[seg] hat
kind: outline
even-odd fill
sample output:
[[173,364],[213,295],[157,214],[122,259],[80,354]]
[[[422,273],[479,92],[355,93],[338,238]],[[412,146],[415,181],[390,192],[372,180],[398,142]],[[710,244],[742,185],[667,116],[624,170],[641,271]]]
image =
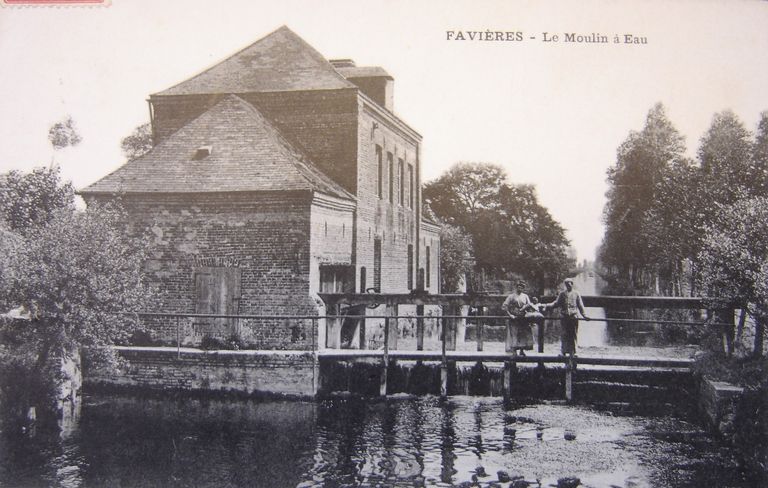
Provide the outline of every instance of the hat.
[[569,282],[573,284],[574,282],[575,281],[571,278],[566,278],[564,281],[564,283],[568,283]]

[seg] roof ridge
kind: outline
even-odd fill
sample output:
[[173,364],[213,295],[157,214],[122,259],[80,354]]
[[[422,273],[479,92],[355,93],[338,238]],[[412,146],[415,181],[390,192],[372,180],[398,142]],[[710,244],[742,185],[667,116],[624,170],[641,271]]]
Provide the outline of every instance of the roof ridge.
[[282,25],[282,26],[267,34],[232,54],[206,67],[194,74],[190,77],[160,91],[156,94],[171,90],[194,79],[199,77],[213,68],[237,56],[249,49],[256,44],[284,29],[291,31],[286,25]]
[[[283,38],[295,43],[300,43],[302,51],[310,54],[308,58],[342,85],[334,89],[346,88],[357,88],[355,84],[348,80],[336,70],[324,56],[297,34],[284,25],[251,43],[232,54],[214,63],[199,71],[190,77],[151,95],[165,96],[191,94],[189,93],[167,93],[182,91],[185,85],[195,85],[196,81],[204,84],[211,81],[205,79],[205,75],[214,72],[218,68],[225,69],[226,63],[235,63],[238,59],[258,45],[277,35],[282,35]],[[221,86],[222,91],[197,91],[193,89],[191,93],[247,93],[251,91],[265,91],[261,89],[249,89],[245,87],[241,90],[231,89],[232,86]],[[286,88],[291,91],[296,88]],[[320,89],[316,87],[311,89]]]
[[287,27],[288,26],[283,25],[279,30],[283,28],[292,34],[306,47],[313,53],[318,55],[324,64],[326,64],[330,69],[330,71],[351,88],[359,89],[356,85],[348,80],[342,75],[336,69],[325,56],[324,56],[311,45],[300,36]]

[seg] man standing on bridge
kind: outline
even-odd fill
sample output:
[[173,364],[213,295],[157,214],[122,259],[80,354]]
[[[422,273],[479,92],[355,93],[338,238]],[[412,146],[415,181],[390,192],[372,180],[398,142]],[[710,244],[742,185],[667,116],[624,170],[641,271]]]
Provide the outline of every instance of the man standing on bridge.
[[555,301],[545,306],[547,310],[558,307],[561,311],[561,324],[562,328],[561,349],[563,355],[569,354],[574,356],[576,352],[576,343],[578,328],[578,313],[586,320],[591,319],[586,315],[582,299],[579,293],[573,289],[573,279],[567,277],[564,281],[565,290],[560,293]]

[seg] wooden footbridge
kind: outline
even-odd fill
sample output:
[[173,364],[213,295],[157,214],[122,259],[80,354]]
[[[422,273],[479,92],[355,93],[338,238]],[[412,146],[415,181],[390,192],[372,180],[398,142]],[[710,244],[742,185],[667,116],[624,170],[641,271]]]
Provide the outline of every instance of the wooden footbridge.
[[[318,376],[321,383],[330,383],[338,365],[361,363],[378,370],[378,394],[385,396],[393,392],[390,376],[393,364],[401,362],[440,364],[440,396],[447,396],[451,390],[451,369],[460,363],[503,367],[501,390],[506,397],[513,389],[518,369],[535,365],[540,371],[546,369],[561,371],[565,399],[572,400],[574,396],[574,376],[578,368],[614,370],[630,369],[648,374],[682,374],[690,376],[693,360],[689,358],[672,358],[621,356],[566,356],[544,353],[544,326],[537,326],[538,352],[523,356],[516,356],[499,349],[498,341],[492,346],[485,336],[490,323],[504,324],[508,317],[487,313],[499,308],[505,297],[500,295],[454,294],[431,295],[422,293],[405,294],[320,294],[327,309],[325,334],[320,334],[317,355],[321,372]],[[662,320],[650,318],[595,319],[595,321],[619,320],[626,325],[655,324],[659,327],[676,324],[698,327],[713,327],[720,331],[724,351],[732,351],[735,311],[732,307],[700,298],[583,296],[585,306],[627,311],[646,310],[689,310],[697,320]],[[457,343],[459,328],[471,321],[475,330],[475,344],[465,342]],[[425,343],[425,330],[428,323],[438,332],[438,342]],[[403,327],[409,330],[409,340],[404,340]],[[371,340],[372,331],[376,331],[379,340]],[[319,391],[332,389],[320,383]],[[558,317],[547,317],[548,321],[556,321]],[[467,310],[476,311],[471,316]]]

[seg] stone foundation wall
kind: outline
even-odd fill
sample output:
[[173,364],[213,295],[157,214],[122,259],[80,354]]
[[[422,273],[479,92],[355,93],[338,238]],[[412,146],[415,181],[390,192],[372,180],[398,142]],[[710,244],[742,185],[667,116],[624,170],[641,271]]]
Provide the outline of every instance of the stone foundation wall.
[[84,383],[86,387],[115,387],[124,389],[171,390],[190,392],[222,392],[252,395],[279,395],[295,397],[309,397],[314,395],[314,358],[312,353],[299,351],[206,351],[184,348],[179,352],[174,348],[146,347],[118,347],[119,354],[126,362],[120,371],[107,371],[88,367],[84,368]]
[[720,434],[730,439],[734,433],[734,425],[736,409],[744,393],[744,388],[733,385],[729,383],[719,381],[715,381],[703,376],[700,381],[699,394],[699,407],[707,422],[711,426]]

